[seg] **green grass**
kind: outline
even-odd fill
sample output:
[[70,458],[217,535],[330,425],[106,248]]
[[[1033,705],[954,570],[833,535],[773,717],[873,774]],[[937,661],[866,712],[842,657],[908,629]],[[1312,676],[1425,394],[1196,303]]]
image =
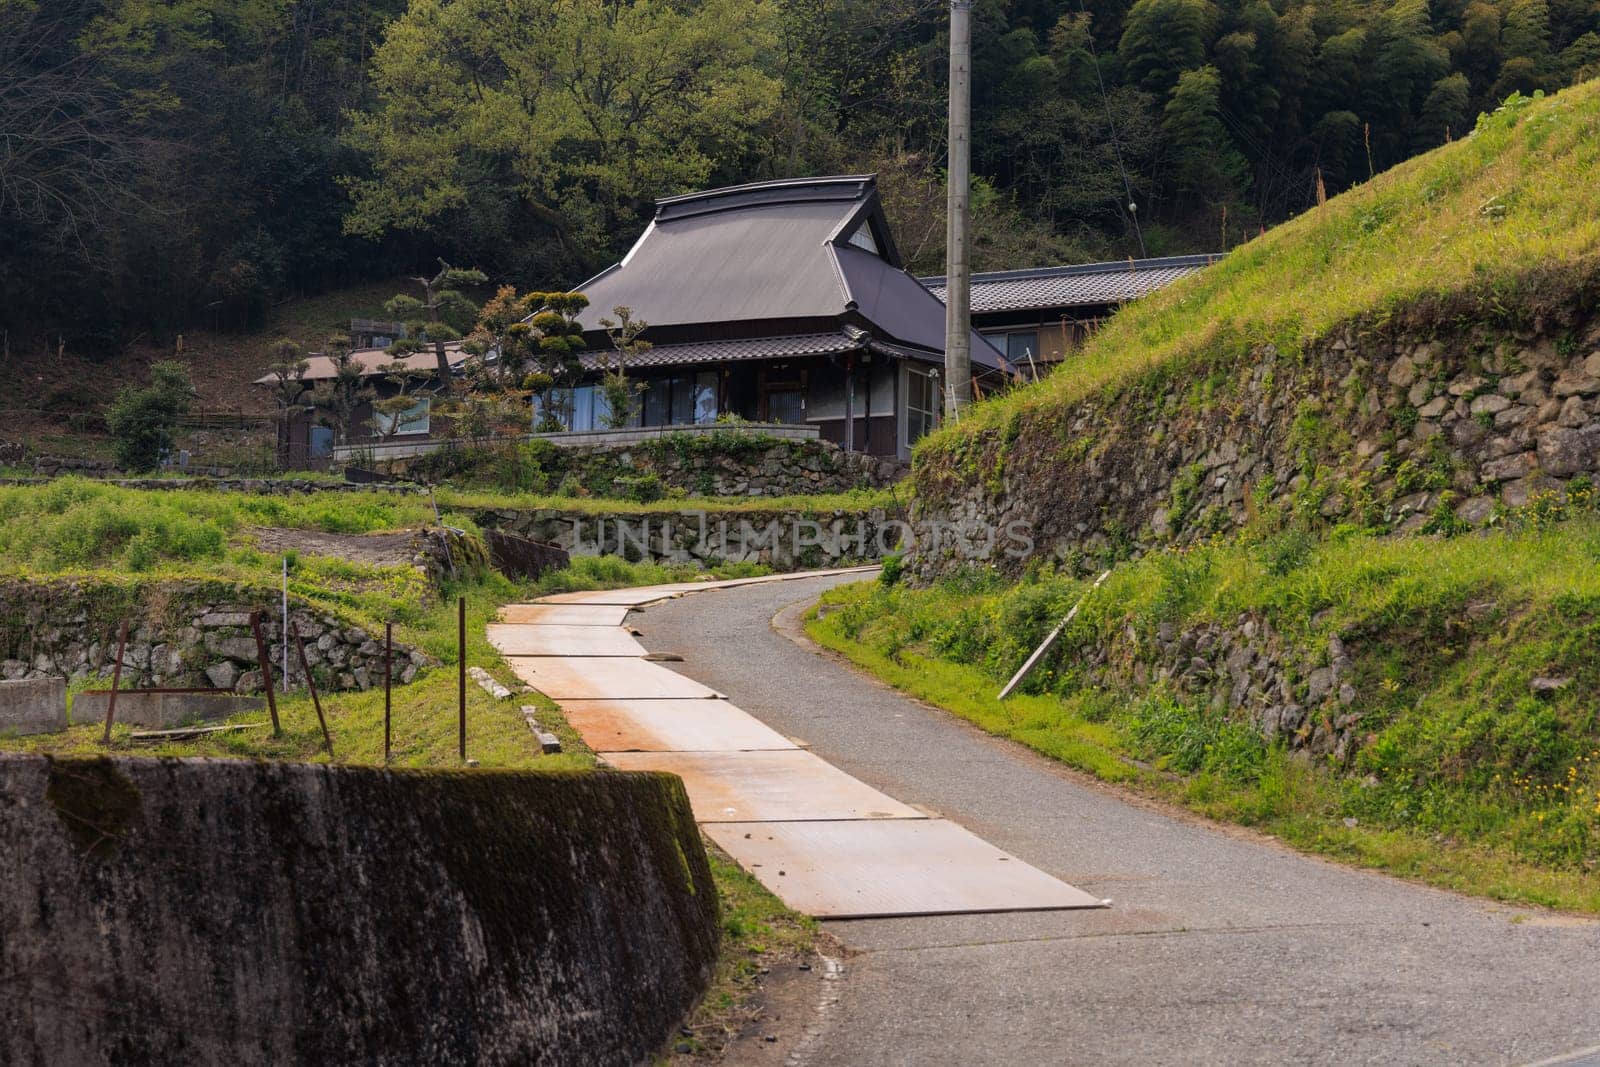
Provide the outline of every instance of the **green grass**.
[[[412,684],[393,686],[392,766],[419,768],[458,765],[456,594],[468,597],[467,664],[484,667],[515,691],[521,686],[486,640],[485,629],[500,605],[524,592],[501,578],[487,578],[446,588],[444,598],[431,607],[416,610],[411,622],[396,627],[396,640],[421,647],[444,662],[444,666],[422,672]],[[467,690],[468,756],[488,768],[578,769],[594,766],[594,757],[548,699],[534,692],[522,700],[497,702],[469,679]],[[310,696],[301,690],[278,697],[283,734],[274,738],[271,727],[149,747],[133,745],[128,736],[133,730],[123,725],[114,726],[110,750],[126,754],[162,756],[207,756],[319,762],[328,760]],[[383,762],[383,694],[380,687],[364,693],[322,694],[334,746],[334,762],[380,766]],[[89,754],[104,752],[101,726],[89,723],[61,733],[6,739],[5,748],[29,752]],[[523,702],[540,707],[540,719],[564,741],[562,754],[543,756],[519,714]],[[232,723],[270,723],[264,709],[233,717]]]
[[[185,490],[150,492],[121,489],[80,479],[62,479],[47,486],[0,489],[0,576],[91,581],[125,598],[148,596],[165,580],[195,579],[269,592],[276,588],[281,557],[259,554],[242,535],[250,525],[267,525],[341,533],[365,533],[426,524],[434,518],[426,498],[385,494],[320,494],[286,497]],[[430,596],[423,579],[407,566],[382,567],[299,553],[293,557],[290,594],[374,632],[395,619],[397,640],[420,647],[445,663],[393,689],[391,766],[414,768],[459,767],[456,595],[467,596],[467,659],[518,692],[520,684],[486,638],[485,628],[502,604],[557,591],[677,582],[699,578],[703,568],[582,557],[536,584],[517,584],[495,574],[476,575]],[[719,970],[694,1023],[706,1035],[745,1009],[755,975],[765,966],[809,953],[816,925],[790,911],[753,879],[711,850],[725,930]],[[273,736],[265,708],[227,721],[259,728],[152,746],[134,745],[129,726],[117,725],[107,746],[99,724],[76,725],[63,733],[0,738],[6,750],[52,754],[115,754],[169,757],[195,756],[316,762],[330,761],[309,695],[301,691],[279,695],[282,736]],[[467,691],[467,755],[485,769],[582,770],[595,766],[595,757],[552,702],[534,691],[500,703],[469,680]],[[381,688],[364,693],[325,694],[323,703],[338,764],[384,764],[384,700]],[[543,755],[520,715],[520,704],[536,705],[540,722],[563,741],[561,754]],[[715,578],[752,576],[767,570],[747,563],[712,567]],[[465,515],[448,511],[446,522],[470,527]],[[73,685],[78,691],[106,681],[92,678]]]
[[217,563],[229,560],[231,538],[252,526],[286,527],[344,534],[357,534],[419,526],[433,521],[433,511],[425,497],[387,493],[315,493],[291,496],[262,495],[200,490],[151,491],[128,489],[72,476],[41,485],[0,488],[0,570],[25,570],[49,574],[106,566],[137,573],[170,563]]
[[918,449],[917,466],[936,467],[976,436],[999,432],[1011,419],[1047,419],[1067,405],[1161,367],[1171,373],[1193,361],[1241,354],[1268,340],[1290,355],[1337,324],[1362,316],[1381,319],[1429,297],[1469,293],[1482,305],[1502,312],[1528,300],[1530,280],[1589,267],[1600,242],[1600,81],[1589,81],[1542,100],[1512,99],[1468,137],[1406,162],[1237,248],[1223,262],[1137,302],[1110,319],[1065,369],[1041,383],[974,406],[961,421],[928,437]]
[[[1528,515],[1514,529],[1453,539],[1378,538],[1343,530],[1322,543],[1293,533],[1205,544],[1183,552],[1153,554],[1115,570],[1018,695],[1001,703],[996,692],[1047,631],[1087,589],[1087,583],[1040,570],[1015,583],[982,571],[956,575],[926,589],[864,584],[834,591],[823,602],[834,606],[809,626],[814,637],[897,687],[1082,770],[1221,819],[1258,827],[1297,846],[1489,897],[1600,912],[1600,518],[1582,514],[1559,521]],[[1263,742],[1251,723],[1213,707],[1210,696],[1135,678],[1132,664],[1161,662],[1150,651],[1164,625],[1181,634],[1212,624],[1232,626],[1244,615],[1270,626],[1295,662],[1326,663],[1328,639],[1340,634],[1354,662],[1353,674],[1356,747],[1348,761],[1311,757]],[[1567,689],[1542,697],[1529,690],[1533,677],[1570,678]],[[1087,667],[1097,650],[1111,665],[1099,673]]]
[[[278,588],[282,554],[258,551],[249,532],[255,527],[275,527],[351,535],[419,528],[436,521],[433,506],[426,496],[383,492],[264,495],[204,490],[135,490],[82,478],[62,478],[43,485],[0,487],[0,574],[40,580],[84,577],[122,588],[144,588],[169,580],[200,579],[229,582],[258,591]],[[410,623],[427,594],[424,581],[409,565],[379,565],[291,552],[290,591],[296,598],[369,628],[390,620]],[[534,511],[548,507],[592,513],[660,513],[695,507],[732,515],[790,508],[813,512],[866,509],[878,498],[870,494],[773,500],[663,501],[648,505],[584,498],[514,497],[444,492],[438,497],[444,523],[475,532],[474,513],[486,508]],[[693,580],[706,568],[578,558],[571,569],[551,575],[538,589],[543,592]],[[708,569],[717,578],[748,576],[766,571],[749,564],[726,564]]]

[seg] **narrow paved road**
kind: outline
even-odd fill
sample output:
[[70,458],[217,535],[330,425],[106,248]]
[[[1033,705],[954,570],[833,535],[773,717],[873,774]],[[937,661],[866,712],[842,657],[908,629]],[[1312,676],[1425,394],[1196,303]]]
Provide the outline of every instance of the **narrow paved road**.
[[802,739],[831,763],[904,801],[934,809],[1034,865],[1115,903],[1111,910],[832,922],[828,928],[854,950],[833,1002],[802,1047],[770,1050],[764,1062],[833,1064],[1122,1063],[1157,1064],[1326,1063],[1461,1064],[1600,1063],[1600,924],[1494,905],[1305,857],[1254,836],[1220,829],[1128,800],[1052,762],[894,692],[779,631],[827,587],[850,579],[830,578],[707,592],[650,607],[630,617],[648,649],[685,657],[675,668],[717,689],[782,733]]

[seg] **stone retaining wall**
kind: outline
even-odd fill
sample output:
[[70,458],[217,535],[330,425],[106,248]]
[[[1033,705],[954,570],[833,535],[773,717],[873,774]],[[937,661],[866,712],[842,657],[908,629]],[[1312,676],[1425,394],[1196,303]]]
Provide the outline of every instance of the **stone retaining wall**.
[[386,469],[441,483],[468,484],[515,466],[523,471],[522,484],[547,493],[558,491],[647,502],[672,489],[696,497],[794,496],[831,493],[893,485],[904,472],[900,462],[847,451],[829,442],[817,440],[784,440],[721,429],[698,435],[665,435],[628,444],[561,446],[535,438],[511,449],[492,451],[461,443],[421,457],[385,464]]
[[347,1063],[618,1064],[647,1062],[703,992],[714,968],[719,934],[717,894],[682,783],[664,774],[399,771],[227,760],[67,759],[0,754],[0,975],[0,1062],[17,1065],[143,1063]]
[[[264,594],[256,604],[239,598],[239,590],[225,583],[167,582],[134,589],[75,579],[35,582],[13,579],[0,583],[0,679],[60,677],[72,682],[113,672],[120,618],[131,620],[120,685],[129,688],[212,686],[240,693],[258,693],[263,685],[248,615],[254,606],[266,610],[264,627],[277,686],[282,687],[282,621],[277,599]],[[330,691],[364,690],[383,683],[383,638],[291,600],[291,620],[298,628],[320,688]],[[394,645],[394,681],[403,685],[437,661],[409,645]],[[290,652],[295,685],[303,684],[296,654]]]
[[[1600,473],[1600,321],[1583,306],[1566,306],[1565,315],[1524,330],[1474,318],[1409,324],[1401,313],[1381,325],[1354,322],[1292,357],[1267,344],[1199,366],[1157,368],[1071,405],[1036,407],[956,449],[932,456],[915,471],[913,571],[926,578],[980,555],[993,530],[1027,530],[1035,551],[1095,566],[1091,561],[1231,532],[1267,510],[1325,525],[1348,523],[1409,533],[1474,527],[1574,484],[1589,490]],[[1002,568],[1020,569],[1026,556],[996,559]]]

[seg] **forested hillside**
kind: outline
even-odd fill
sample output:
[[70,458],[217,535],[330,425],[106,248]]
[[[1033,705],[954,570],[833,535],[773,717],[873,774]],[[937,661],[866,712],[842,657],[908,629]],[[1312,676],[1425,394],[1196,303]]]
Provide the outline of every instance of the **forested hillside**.
[[[942,183],[946,4],[941,0],[58,0],[0,0],[0,328],[19,352],[65,335],[72,347],[113,353],[122,340],[194,326],[249,328],[281,297],[428,265],[441,254],[527,287],[566,287],[610,260],[636,236],[655,196],[718,183],[838,170],[879,171],[904,250],[916,268],[938,270],[943,256]],[[1477,114],[1512,92],[1552,89],[1600,72],[1600,7],[1588,0],[1344,0],[978,0],[974,47],[977,266],[990,269],[1090,257],[1172,253],[1230,246],[1316,202],[1319,179],[1329,195],[1470,129]]]

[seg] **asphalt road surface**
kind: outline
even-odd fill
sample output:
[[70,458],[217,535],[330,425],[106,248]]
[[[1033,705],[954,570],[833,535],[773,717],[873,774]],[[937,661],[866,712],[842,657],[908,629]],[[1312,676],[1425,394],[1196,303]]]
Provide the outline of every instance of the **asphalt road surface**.
[[804,740],[822,758],[902,801],[932,809],[1040,868],[1115,904],[1107,910],[910,918],[828,923],[828,929],[851,949],[842,977],[819,996],[803,1039],[736,1049],[733,1058],[789,1064],[1301,1064],[1600,1064],[1600,923],[1469,899],[1295,853],[1258,835],[1218,827],[1125,795],[859,675],[838,658],[796,641],[797,614],[825,589],[855,576],[759,585],[687,596],[629,616],[647,649],[683,655],[674,668],[719,690],[781,733]]

